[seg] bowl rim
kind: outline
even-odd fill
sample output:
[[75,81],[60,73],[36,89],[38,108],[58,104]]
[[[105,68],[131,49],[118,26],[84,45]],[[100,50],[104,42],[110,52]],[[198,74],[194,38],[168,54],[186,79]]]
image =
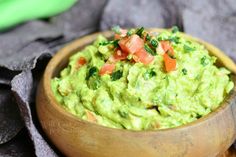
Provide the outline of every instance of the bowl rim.
[[[47,65],[41,80],[42,84],[42,88],[48,90],[44,90],[46,96],[49,103],[57,112],[70,119],[77,123],[81,123],[92,126],[96,128],[102,129],[106,131],[120,132],[125,133],[123,132],[128,132],[136,134],[157,133],[172,131],[177,131],[190,128],[188,127],[196,127],[200,125],[208,120],[213,119],[216,115],[221,113],[225,110],[231,106],[231,105],[226,102],[231,102],[236,95],[236,85],[231,91],[225,98],[221,104],[215,110],[204,116],[196,120],[186,124],[171,128],[167,128],[158,130],[132,130],[116,128],[107,127],[96,123],[94,123],[81,119],[75,115],[68,111],[61,105],[57,101],[52,91],[51,86],[51,81],[53,74],[54,70],[56,69],[56,65],[58,65],[64,56],[72,56],[73,51],[77,51],[78,47],[82,47],[87,45],[94,41],[99,34],[101,34],[108,37],[112,35],[112,31],[104,31],[102,32],[93,33],[77,39],[69,43],[64,47],[57,52],[49,62]],[[224,58],[224,61],[220,60],[221,64],[225,66],[226,63],[231,65],[231,67],[227,67],[231,72],[236,73],[236,66],[233,61],[220,50],[211,44],[195,37],[186,34],[181,32],[181,35],[189,40],[197,42],[205,46],[205,47],[209,52],[212,55],[217,57],[218,60]],[[159,33],[169,29],[150,28],[149,31],[153,31]],[[234,85],[236,82],[236,78],[232,73],[233,77]]]

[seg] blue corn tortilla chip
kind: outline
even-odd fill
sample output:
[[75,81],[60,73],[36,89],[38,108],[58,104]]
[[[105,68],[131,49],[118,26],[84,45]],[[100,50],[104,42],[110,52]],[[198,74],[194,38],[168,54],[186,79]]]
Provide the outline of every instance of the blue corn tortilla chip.
[[51,51],[49,50],[45,44],[38,42],[33,42],[31,43],[25,47],[22,47],[24,48],[18,50],[17,53],[13,53],[10,55],[2,54],[0,52],[0,66],[1,66],[10,70],[19,71],[25,70],[32,69],[35,67],[37,60],[41,55],[45,55],[49,56],[51,55]]
[[0,68],[0,85],[6,85],[10,86],[11,81],[14,76],[20,73],[19,71],[9,71],[8,69],[4,68]]
[[7,142],[16,136],[21,129],[22,129],[24,125],[20,116],[20,113],[17,104],[16,104],[12,93],[9,87],[10,86],[4,86],[2,85],[0,89],[0,118],[1,122],[0,125],[0,144],[2,144]]
[[8,142],[4,144],[0,145],[0,156],[3,157],[31,157],[35,156],[34,153],[34,149],[29,137],[26,129],[24,128],[19,132],[15,138]]
[[107,1],[108,0],[98,0],[100,1],[94,0],[90,0],[89,2],[86,0],[79,0],[70,10],[52,19],[52,22],[56,25],[63,30],[64,38],[65,36],[66,41],[76,38],[95,31],[98,30],[99,23],[103,10],[104,7]]
[[[35,63],[35,59],[38,56],[43,53],[48,53],[46,52],[45,52],[48,47],[46,44],[38,42],[35,45],[34,42],[40,39],[54,39],[59,37],[63,34],[59,28],[58,28],[54,25],[41,21],[31,21],[12,30],[4,33],[0,33],[0,67],[4,67],[10,70],[17,71],[22,70],[26,70],[26,68],[33,68]],[[32,45],[33,42],[33,47]]]
[[185,32],[192,35],[200,38],[215,45],[222,50],[235,61],[236,61],[236,36],[235,38],[236,30],[236,16],[228,17],[211,16],[207,15],[204,13],[200,13],[188,10],[185,10],[183,15]]
[[[101,21],[100,26],[101,29],[104,30],[108,29],[115,25],[119,25],[122,27],[138,27],[142,26],[147,27],[171,27],[172,25],[177,23],[177,16],[173,16],[177,13],[175,13],[176,9],[172,9],[173,3],[167,3],[170,1],[154,0],[156,1],[142,0],[132,0],[126,1],[114,0],[110,0],[104,10]],[[170,4],[172,5],[167,5]]]
[[36,156],[42,157],[46,156],[49,157],[53,157],[57,156],[57,155],[45,140],[38,130],[35,125],[35,123],[33,120],[33,116],[35,117],[37,116],[32,114],[35,112],[31,110],[30,103],[31,103],[33,99],[32,95],[33,85],[33,79],[31,71],[23,71],[23,72],[16,76],[15,76],[11,82],[12,88],[12,90],[15,96],[19,107],[21,112],[21,116],[23,117],[25,125],[29,132],[29,134],[34,146]]
[[236,9],[236,5],[235,0],[197,0],[187,0],[189,1],[183,0],[165,0],[170,3],[169,4],[169,5],[173,4],[178,8],[180,12],[184,11],[186,9],[196,12],[204,14],[210,16],[214,15],[225,16],[233,16],[232,13],[234,13]]

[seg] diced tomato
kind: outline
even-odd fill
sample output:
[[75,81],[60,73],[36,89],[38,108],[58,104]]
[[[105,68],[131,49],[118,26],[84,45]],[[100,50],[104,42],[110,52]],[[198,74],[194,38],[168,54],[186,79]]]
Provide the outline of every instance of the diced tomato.
[[119,49],[117,49],[114,53],[113,55],[116,61],[117,60],[125,60],[127,58],[128,54],[127,52],[122,51]]
[[176,68],[176,59],[171,58],[168,54],[169,53],[166,53],[163,55],[165,68],[166,72],[174,71]]
[[120,34],[115,34],[114,37],[115,39],[119,39],[126,36],[127,32],[127,30],[125,29],[120,29],[121,34],[120,32]]
[[172,46],[171,46],[167,52],[170,53],[168,54],[174,56],[174,50]]
[[85,111],[86,113],[87,119],[88,121],[96,123],[97,121],[96,117],[93,115],[94,114],[87,110]]
[[164,51],[164,52],[168,52],[170,55],[174,55],[174,50],[172,46],[171,45],[170,41],[161,41],[160,44],[161,42],[161,46]]
[[171,46],[169,41],[162,41],[160,42],[162,47],[162,49],[165,51],[163,52],[167,52],[169,50]]
[[153,56],[147,52],[144,48],[141,48],[140,50],[135,53],[134,52],[133,58],[135,62],[141,62],[146,65],[150,63],[154,60],[154,56]]
[[170,41],[165,40],[164,42],[164,40],[160,42],[163,50],[165,51],[163,52],[167,52],[171,47]]
[[126,52],[127,54],[128,52],[128,47],[127,49],[126,44],[129,40],[129,37],[124,37],[126,38],[121,39],[118,43],[122,51]]
[[144,43],[143,39],[142,39],[137,35],[135,34],[129,37],[124,38],[119,41],[119,46],[120,46],[122,51],[127,52],[125,53],[133,54],[139,50],[144,47]]
[[116,49],[113,54],[113,55],[109,57],[108,62],[111,63],[115,63],[121,60],[125,60],[127,58],[128,54],[129,53],[124,52],[119,49]]
[[80,57],[78,60],[78,64],[81,65],[87,64],[85,63],[87,62],[86,59],[84,57]]
[[105,63],[101,69],[100,68],[99,74],[102,75],[106,74],[110,74],[114,71],[115,67],[115,64],[113,64]]

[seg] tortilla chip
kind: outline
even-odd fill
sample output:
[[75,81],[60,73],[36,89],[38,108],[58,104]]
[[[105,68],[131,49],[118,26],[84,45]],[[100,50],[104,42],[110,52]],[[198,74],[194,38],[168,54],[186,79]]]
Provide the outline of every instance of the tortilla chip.
[[9,85],[10,86],[11,81],[14,76],[20,73],[21,72],[15,71],[11,71],[5,68],[0,68],[0,84],[3,85]]
[[104,10],[101,21],[100,26],[102,30],[110,29],[111,27],[115,25],[119,25],[122,27],[138,27],[142,26],[147,27],[171,27],[172,25],[177,23],[176,20],[177,20],[175,11],[176,11],[176,9],[172,9],[173,7],[172,8],[173,3],[169,6],[169,1],[155,0],[157,1],[141,0],[132,0],[126,1],[114,0],[110,0]]
[[86,0],[79,0],[70,10],[52,19],[52,22],[56,25],[63,30],[64,36],[66,40],[67,41],[84,35],[95,31],[98,29],[100,18],[107,0],[99,0],[99,2],[96,0],[90,0],[89,2]]
[[45,140],[38,130],[35,125],[35,122],[33,121],[33,117],[36,118],[35,111],[31,110],[30,103],[31,103],[33,98],[32,95],[33,79],[31,71],[23,71],[23,72],[13,78],[12,83],[11,81],[12,87],[12,91],[13,91],[17,101],[19,107],[21,112],[21,116],[23,117],[27,130],[28,129],[30,137],[33,143],[35,151],[36,156],[45,157],[43,156],[52,157],[57,156],[57,155]]
[[0,89],[0,121],[1,119],[0,128],[0,144],[7,142],[17,135],[18,132],[22,129],[24,125],[21,119],[18,107],[14,100],[13,94],[8,86],[4,86],[2,85]]
[[[41,47],[39,46],[40,42],[36,42],[39,44],[34,44],[34,41],[41,39],[52,39],[60,37],[63,34],[59,28],[58,28],[54,25],[41,21],[31,21],[12,30],[4,33],[0,33],[0,67],[4,67],[11,70],[24,70],[29,67],[33,69],[35,61],[34,57],[35,58],[46,51],[49,51],[45,49],[47,49],[47,45],[41,43]],[[31,46],[30,42],[33,42],[34,46]],[[26,63],[27,61],[27,65],[23,65]],[[31,48],[30,50],[28,49]]]
[[235,61],[236,61],[236,36],[235,38],[236,30],[236,17],[229,17],[209,16],[209,15],[205,13],[201,13],[188,10],[187,9],[184,13],[183,17],[184,21],[184,26],[185,32],[192,35],[200,38],[215,45],[221,49],[229,56]]
[[33,42],[28,45],[17,51],[17,53],[12,53],[11,55],[3,53],[0,53],[0,66],[11,70],[18,71],[30,69],[33,69],[35,66],[38,58],[42,55],[51,55],[51,51],[48,49],[46,45],[39,42]]
[[25,128],[21,130],[13,140],[9,141],[9,142],[2,145],[0,145],[0,156],[3,157],[30,157],[34,156],[34,149],[29,137],[28,134],[27,130]]

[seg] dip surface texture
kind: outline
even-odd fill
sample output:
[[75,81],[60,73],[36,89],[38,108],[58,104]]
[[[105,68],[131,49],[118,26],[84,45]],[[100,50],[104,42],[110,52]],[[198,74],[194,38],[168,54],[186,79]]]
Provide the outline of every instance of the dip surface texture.
[[100,35],[94,43],[84,48],[84,49],[70,57],[69,62],[67,67],[61,71],[59,76],[52,79],[51,84],[52,89],[57,101],[68,111],[82,119],[97,123],[107,127],[128,129],[133,130],[152,130],[176,127],[194,121],[216,109],[224,99],[226,95],[230,92],[234,85],[229,76],[230,72],[223,67],[217,67],[214,65],[216,58],[209,55],[207,50],[201,45],[195,42],[185,39],[177,30],[166,31],[159,34],[151,33],[147,34],[146,30],[136,29],[132,29],[128,31],[120,29],[116,32],[114,40],[109,41],[104,37]]

